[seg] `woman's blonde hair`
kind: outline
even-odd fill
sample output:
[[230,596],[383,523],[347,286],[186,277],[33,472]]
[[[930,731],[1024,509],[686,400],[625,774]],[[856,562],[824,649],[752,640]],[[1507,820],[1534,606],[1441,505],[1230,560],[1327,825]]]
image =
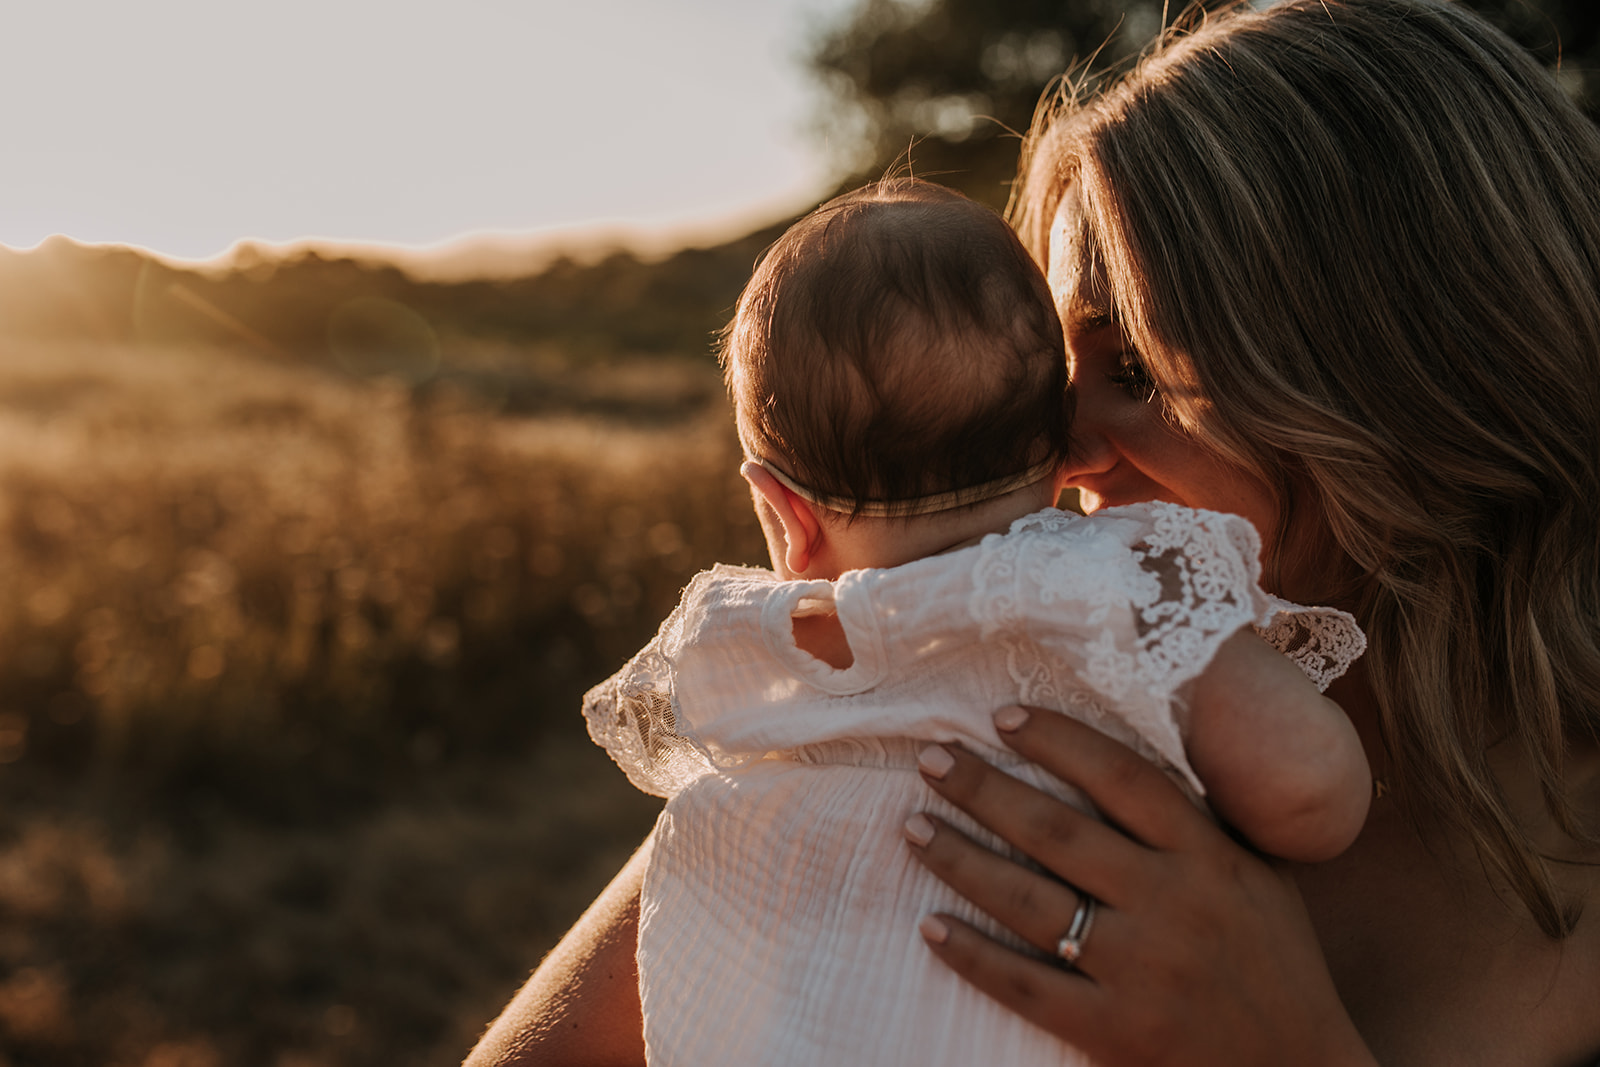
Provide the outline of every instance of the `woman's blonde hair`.
[[1577,920],[1491,767],[1493,748],[1532,766],[1551,817],[1572,840],[1592,845],[1571,798],[1564,756],[1600,734],[1600,134],[1527,54],[1472,12],[1447,0],[1287,0],[1259,11],[1243,6],[1178,27],[1117,86],[1087,102],[1064,91],[1040,108],[1010,213],[1027,246],[1043,262],[1059,207],[1074,204],[1079,278],[1103,277],[1114,312],[1162,393],[1170,416],[1205,446],[1275,487],[1285,518],[1267,536],[1278,560],[1322,536],[1348,559],[1343,598],[1370,635],[1366,663],[1378,703],[1392,786],[1415,820],[1437,817],[1469,835],[1485,865],[1518,894],[1548,936],[1565,936]]

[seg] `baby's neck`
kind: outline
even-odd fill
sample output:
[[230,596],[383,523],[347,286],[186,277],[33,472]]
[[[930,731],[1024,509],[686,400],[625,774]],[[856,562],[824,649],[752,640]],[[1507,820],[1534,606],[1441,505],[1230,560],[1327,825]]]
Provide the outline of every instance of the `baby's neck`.
[[[806,577],[834,579],[846,571],[899,565],[975,544],[990,533],[1005,533],[1016,520],[1053,504],[1056,490],[1052,479],[971,508],[908,519],[858,519],[855,523],[831,525],[826,536],[829,546],[828,566],[808,571]],[[792,622],[796,646],[837,669],[848,669],[855,659],[836,613],[797,615]]]

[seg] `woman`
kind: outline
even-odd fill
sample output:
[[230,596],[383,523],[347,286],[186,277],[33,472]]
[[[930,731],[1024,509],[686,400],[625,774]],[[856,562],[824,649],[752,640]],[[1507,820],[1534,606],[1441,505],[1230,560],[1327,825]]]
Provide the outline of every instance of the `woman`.
[[[933,952],[979,987],[1108,1064],[1582,1064],[1600,1051],[1600,395],[1600,136],[1526,55],[1471,13],[1444,0],[1290,0],[1258,12],[1244,7],[1169,41],[1104,98],[1047,109],[1031,134],[1016,222],[1049,272],[1068,333],[1081,437],[1072,475],[1088,508],[1156,498],[1245,514],[1263,531],[1276,593],[1352,610],[1370,636],[1366,659],[1332,691],[1355,722],[1381,786],[1366,828],[1345,856],[1312,868],[1269,866],[1191,809],[1156,770],[1058,715],[1011,710],[996,718],[1019,751],[1092,795],[1117,829],[1087,820],[953,748],[930,748],[922,761],[929,784],[1038,860],[1054,878],[1009,863],[941,825],[912,846],[933,871],[1040,948],[1076,958],[1076,969],[1046,967],[939,916],[922,926]],[[474,1062],[637,1062],[641,1043],[630,957],[642,858],[636,857],[546,963],[476,1051]]]

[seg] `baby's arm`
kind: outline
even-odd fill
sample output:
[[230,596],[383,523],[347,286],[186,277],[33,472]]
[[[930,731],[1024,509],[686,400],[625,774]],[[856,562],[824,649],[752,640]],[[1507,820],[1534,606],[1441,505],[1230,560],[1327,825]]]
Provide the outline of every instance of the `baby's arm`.
[[1189,690],[1190,722],[1187,752],[1214,811],[1264,852],[1300,862],[1317,862],[1334,858],[1353,842],[1363,826],[1372,795],[1370,769],[1354,727],[1338,705],[1322,696],[1295,665],[1247,628],[1228,640]]

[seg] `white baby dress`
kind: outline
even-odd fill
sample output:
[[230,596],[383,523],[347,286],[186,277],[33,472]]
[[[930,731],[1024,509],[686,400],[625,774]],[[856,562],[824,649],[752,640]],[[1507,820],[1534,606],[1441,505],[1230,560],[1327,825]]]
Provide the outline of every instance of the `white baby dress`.
[[[836,581],[781,582],[771,571],[720,566],[695,577],[653,642],[583,702],[590,731],[642,790],[671,798],[659,818],[643,890],[638,955],[647,1057],[652,1065],[1083,1064],[1081,1053],[996,1004],[934,959],[917,933],[918,919],[934,910],[956,914],[1017,948],[1022,944],[916,864],[900,830],[913,811],[930,811],[1002,852],[1005,846],[927,788],[916,771],[916,753],[930,742],[957,742],[1026,782],[1085,808],[1082,797],[1002,746],[990,714],[1010,702],[1052,707],[1093,725],[1168,768],[1197,795],[1204,792],[1184,754],[1182,692],[1230,635],[1252,623],[1323,688],[1364,650],[1364,637],[1348,614],[1293,606],[1260,590],[1257,532],[1242,518],[1154,502],[1079,516],[1048,508],[969,548],[887,569],[848,572]],[[792,618],[835,610],[855,660],[837,670],[795,646]]]

